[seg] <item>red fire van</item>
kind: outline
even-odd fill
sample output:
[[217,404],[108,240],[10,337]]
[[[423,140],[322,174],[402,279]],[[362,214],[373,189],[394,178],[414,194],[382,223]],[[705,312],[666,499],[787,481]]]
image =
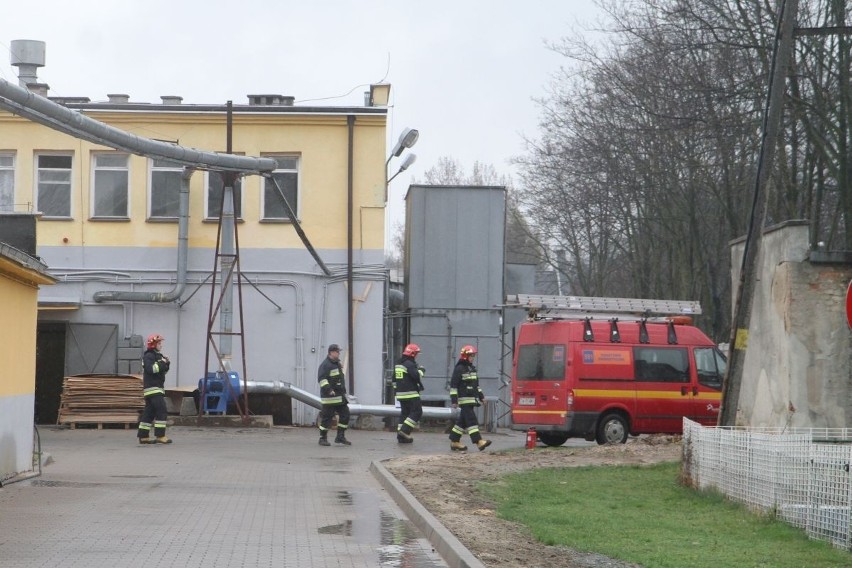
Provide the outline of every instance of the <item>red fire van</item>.
[[[656,433],[682,433],[682,417],[715,426],[720,408],[722,382],[726,365],[725,357],[712,341],[683,315],[701,313],[696,303],[566,297],[518,296],[524,306],[531,310],[532,320],[519,325],[513,361],[512,384],[512,429],[524,430],[534,427],[540,440],[551,447],[561,445],[570,437],[580,437],[602,443],[625,443],[629,434]],[[594,309],[592,304],[603,300],[610,302],[602,308]],[[653,317],[661,311],[674,312],[672,317]],[[653,309],[637,302],[654,302]]]

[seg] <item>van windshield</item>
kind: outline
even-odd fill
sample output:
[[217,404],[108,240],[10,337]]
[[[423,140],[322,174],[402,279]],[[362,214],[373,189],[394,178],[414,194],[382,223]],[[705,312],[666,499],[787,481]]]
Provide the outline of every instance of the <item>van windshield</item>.
[[562,380],[565,375],[565,356],[566,352],[565,345],[561,344],[548,345],[544,344],[524,345],[519,347],[516,371],[516,380]]

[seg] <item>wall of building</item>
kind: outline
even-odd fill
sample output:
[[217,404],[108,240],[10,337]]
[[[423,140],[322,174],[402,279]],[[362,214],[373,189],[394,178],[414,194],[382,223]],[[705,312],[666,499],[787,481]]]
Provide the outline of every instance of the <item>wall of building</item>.
[[[852,338],[845,312],[845,294],[852,276],[852,267],[841,264],[821,264],[809,261],[808,224],[803,222],[789,222],[765,231],[758,267],[759,280],[754,296],[737,418],[737,423],[751,426],[841,428],[852,426]],[[732,246],[733,285],[737,288],[744,244],[739,242]]]
[[[242,215],[238,227],[241,272],[251,284],[244,283],[242,292],[248,380],[283,380],[317,393],[316,370],[330,342],[348,346],[346,286],[349,116],[354,116],[353,155],[353,266],[355,273],[355,394],[363,404],[381,404],[384,289],[384,247],[386,108],[299,111],[292,108],[235,112],[233,119],[233,152],[246,155],[293,154],[299,156],[299,201],[296,212],[306,236],[333,274],[326,277],[290,223],[261,221],[262,177],[243,177]],[[129,219],[91,220],[91,153],[107,150],[6,113],[0,113],[0,148],[15,150],[15,204],[34,203],[35,172],[34,157],[38,152],[73,152],[71,219],[40,219],[37,251],[60,281],[40,299],[80,305],[78,309],[41,311],[40,320],[117,324],[120,338],[159,332],[168,338],[165,348],[174,363],[167,386],[194,386],[205,371],[206,332],[211,294],[210,286],[218,224],[205,218],[205,172],[194,172],[190,183],[188,283],[179,303],[93,302],[93,295],[100,291],[169,292],[175,287],[177,259],[177,221],[148,221],[149,160],[131,155],[129,169]],[[125,131],[204,150],[225,151],[226,131],[224,111],[195,110],[191,104],[170,112],[151,105],[152,113],[131,104],[126,111],[113,105],[109,108],[83,110],[86,115]],[[312,423],[316,410],[294,401],[294,423]],[[239,337],[234,337],[232,368],[242,373]],[[238,295],[234,294],[234,331],[238,331]],[[209,368],[218,366],[211,354]]]
[[449,382],[461,347],[467,344],[476,346],[479,352],[476,361],[481,387],[488,398],[498,398],[502,384],[500,374],[502,353],[500,320],[504,298],[505,208],[505,188],[488,186],[427,186],[415,185],[410,187],[406,196],[405,271],[405,304],[409,314],[409,339],[422,348],[418,361],[425,369],[423,398],[449,401]]
[[20,269],[0,256],[0,296],[3,300],[3,308],[0,312],[0,358],[4,363],[4,371],[0,383],[0,481],[19,473],[33,470],[33,415],[35,384],[37,301],[38,287]]

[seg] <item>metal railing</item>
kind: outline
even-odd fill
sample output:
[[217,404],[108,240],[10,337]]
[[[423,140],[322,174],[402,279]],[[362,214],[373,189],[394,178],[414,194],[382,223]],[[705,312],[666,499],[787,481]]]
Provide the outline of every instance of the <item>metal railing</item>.
[[848,550],[852,549],[852,533],[850,529],[850,511],[852,507],[852,484],[850,480],[852,461],[852,428],[833,429],[704,427],[684,418],[682,475],[686,483],[700,490],[714,490],[756,511],[775,516],[805,531],[809,538],[829,542],[836,547]]

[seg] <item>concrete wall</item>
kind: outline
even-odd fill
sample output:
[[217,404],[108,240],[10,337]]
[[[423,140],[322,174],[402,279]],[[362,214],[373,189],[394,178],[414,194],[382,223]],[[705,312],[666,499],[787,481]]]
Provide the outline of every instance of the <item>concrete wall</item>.
[[[816,264],[809,260],[808,225],[802,222],[789,222],[765,231],[759,266],[759,280],[755,292],[746,353],[743,365],[743,380],[736,423],[751,426],[843,428],[852,426],[852,337],[845,313],[845,294],[852,275],[852,267],[844,264]],[[744,243],[739,241],[732,246],[733,286],[736,295]]]
[[[240,327],[236,288],[234,294],[234,331],[244,330],[246,346],[246,379],[256,381],[285,381],[318,394],[316,371],[331,342],[347,347],[347,293],[344,277],[328,279],[316,273],[314,260],[305,251],[273,249],[259,250],[241,251],[241,270],[246,279],[242,286],[244,324]],[[45,247],[39,251],[51,265],[52,273],[68,279],[50,290],[50,298],[83,302],[81,310],[45,312],[41,318],[79,323],[113,323],[118,325],[119,337],[159,333],[167,339],[163,349],[173,362],[167,377],[167,386],[194,386],[204,374],[207,323],[211,292],[209,278],[213,263],[213,251],[193,249],[189,253],[188,282],[180,304],[132,303],[96,303],[89,301],[95,292],[106,290],[130,290],[142,292],[166,292],[174,287],[176,252],[172,249],[160,249],[149,259],[147,271],[139,271],[145,252],[136,248],[86,247],[86,264],[91,267],[110,267],[111,275],[66,269],[60,260],[71,250],[67,247]],[[370,273],[355,280],[355,297],[359,299],[355,316],[355,393],[361,404],[378,404],[382,403],[382,319],[384,299],[382,274]],[[294,401],[293,422],[308,425],[315,419],[315,409]],[[340,269],[345,259],[345,251],[318,250],[331,269]],[[239,338],[234,337],[232,367],[242,375],[243,367]],[[371,263],[381,262],[380,253],[363,255]],[[211,351],[208,368],[215,371],[218,364]],[[219,331],[218,320],[213,331]]]

